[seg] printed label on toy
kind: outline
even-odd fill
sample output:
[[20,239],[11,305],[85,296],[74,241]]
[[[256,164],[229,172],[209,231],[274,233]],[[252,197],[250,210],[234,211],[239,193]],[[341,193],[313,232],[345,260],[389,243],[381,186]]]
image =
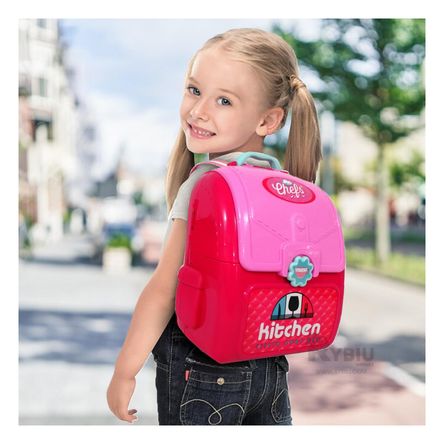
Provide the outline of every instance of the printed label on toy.
[[266,189],[275,196],[284,200],[295,203],[309,203],[315,199],[314,193],[307,187],[301,183],[291,179],[279,177],[271,177],[264,180],[263,184]]
[[284,325],[275,322],[271,322],[271,325],[266,325],[265,323],[261,323],[259,328],[258,341],[273,339],[278,339],[283,337],[290,338],[296,336],[306,336],[315,334],[319,334],[321,327],[319,323],[311,324],[310,323],[300,326],[296,320],[291,324],[284,324]]
[[293,292],[285,293],[277,288],[259,289],[253,289],[249,296],[247,323],[243,343],[244,352],[254,354],[261,352],[293,353],[322,348],[328,345],[337,327],[337,314],[338,294],[336,290],[331,288],[306,288],[301,292]]
[[270,319],[273,320],[285,319],[298,318],[304,318],[313,317],[313,308],[311,303],[307,296],[305,296],[301,293],[297,292],[294,292],[284,295],[278,302],[274,308]]
[[[272,321],[282,319],[304,318],[313,317],[313,308],[309,299],[301,293],[294,292],[286,295],[280,299],[273,310],[270,318]],[[259,327],[259,331],[257,340],[259,341],[284,337],[305,336],[320,333],[320,323],[300,325],[295,321],[290,324],[287,323],[283,325],[279,323],[275,322],[268,323],[262,322]]]

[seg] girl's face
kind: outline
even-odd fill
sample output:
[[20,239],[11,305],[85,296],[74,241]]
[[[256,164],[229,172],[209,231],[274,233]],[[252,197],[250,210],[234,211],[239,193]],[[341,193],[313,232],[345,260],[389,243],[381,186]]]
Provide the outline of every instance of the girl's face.
[[265,130],[261,126],[265,109],[263,102],[264,94],[258,79],[250,66],[242,62],[231,60],[224,51],[218,48],[211,48],[202,51],[197,55],[190,74],[186,82],[184,94],[180,109],[181,124],[185,134],[187,148],[194,153],[210,153],[210,159],[219,155],[234,151],[257,151],[263,149],[263,139],[266,134],[260,134]]

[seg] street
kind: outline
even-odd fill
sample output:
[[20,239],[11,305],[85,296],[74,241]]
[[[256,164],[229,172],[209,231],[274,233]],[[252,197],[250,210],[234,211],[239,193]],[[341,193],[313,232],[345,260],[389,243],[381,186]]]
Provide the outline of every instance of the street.
[[[20,424],[126,424],[114,417],[108,409],[106,401],[106,390],[113,371],[113,364],[123,342],[135,303],[153,270],[145,266],[137,266],[125,275],[106,275],[100,266],[90,262],[90,247],[87,236],[67,235],[61,243],[36,248],[32,260],[19,260],[20,345],[19,396]],[[342,322],[334,346],[326,351],[287,356],[290,363],[289,382],[294,424],[425,424],[425,350],[424,289],[367,273],[349,269],[346,273],[346,286]],[[157,424],[154,362],[151,355],[137,378],[136,390],[129,407],[138,409],[138,425]]]

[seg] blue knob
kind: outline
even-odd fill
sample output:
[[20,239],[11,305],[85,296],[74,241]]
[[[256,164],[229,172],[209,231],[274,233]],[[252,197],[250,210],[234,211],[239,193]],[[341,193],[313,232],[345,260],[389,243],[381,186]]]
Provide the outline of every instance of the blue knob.
[[310,260],[308,256],[296,256],[290,264],[287,276],[287,278],[292,286],[296,287],[301,286],[305,286],[308,280],[312,279],[312,271],[314,267]]

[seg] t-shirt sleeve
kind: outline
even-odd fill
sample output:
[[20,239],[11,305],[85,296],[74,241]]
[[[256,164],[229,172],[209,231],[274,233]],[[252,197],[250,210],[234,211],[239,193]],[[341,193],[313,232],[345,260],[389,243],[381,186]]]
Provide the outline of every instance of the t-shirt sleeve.
[[194,186],[203,174],[211,169],[215,169],[210,165],[203,165],[194,171],[188,178],[180,187],[178,191],[177,195],[170,212],[168,219],[174,220],[175,219],[182,219],[186,221],[188,220],[188,213],[189,203],[192,191]]

